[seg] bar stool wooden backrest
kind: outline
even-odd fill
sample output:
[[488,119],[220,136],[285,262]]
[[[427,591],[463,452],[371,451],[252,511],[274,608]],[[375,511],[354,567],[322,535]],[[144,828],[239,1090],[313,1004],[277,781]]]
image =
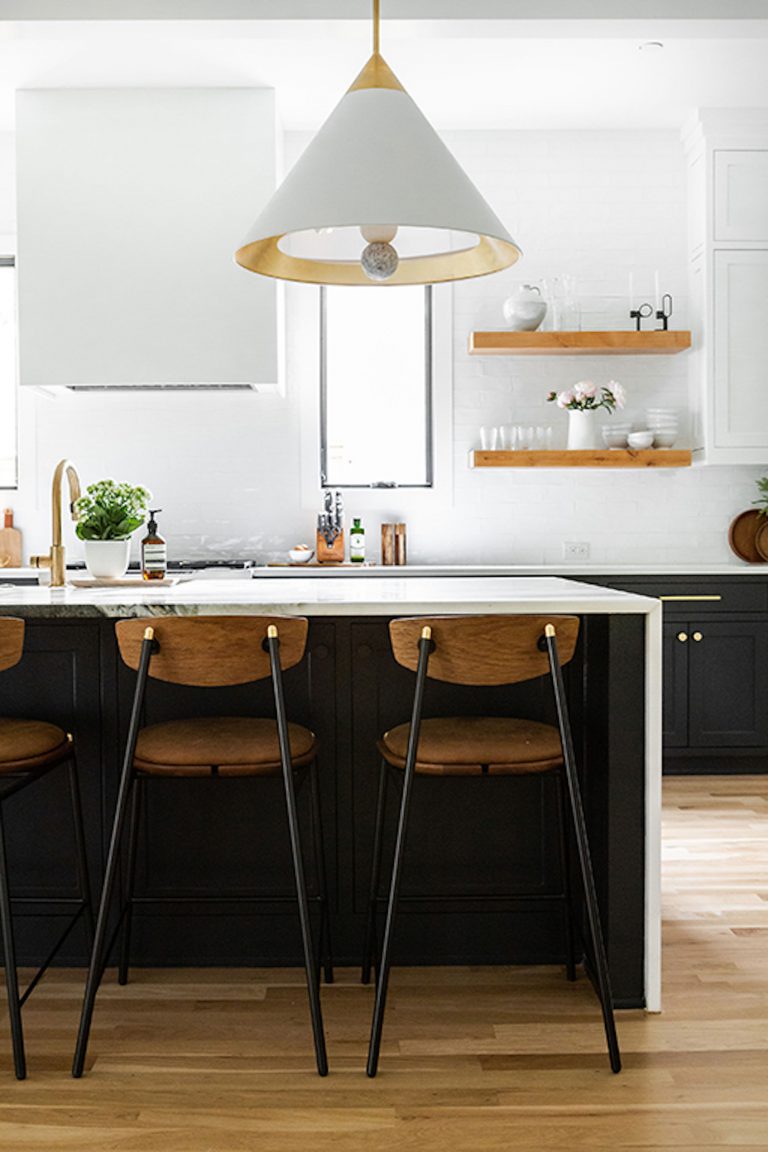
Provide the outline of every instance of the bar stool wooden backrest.
[[141,664],[143,643],[147,639],[154,641],[147,674],[154,679],[187,686],[214,687],[233,686],[267,678],[272,671],[268,640],[270,627],[277,630],[280,664],[283,671],[299,663],[304,656],[308,630],[307,618],[280,616],[195,616],[124,620],[116,623],[116,633],[121,657],[128,666],[138,671]]
[[545,640],[547,625],[555,628],[559,664],[568,663],[573,657],[579,633],[580,619],[570,616],[480,615],[476,616],[444,616],[395,619],[390,624],[390,637],[394,658],[401,665],[413,671],[418,671],[421,641],[426,627],[432,644],[426,674],[429,678],[462,685],[489,686],[517,683],[551,673],[550,661]]
[[21,658],[23,650],[25,627],[25,623],[23,619],[12,617],[0,617],[0,671],[4,671],[18,664]]

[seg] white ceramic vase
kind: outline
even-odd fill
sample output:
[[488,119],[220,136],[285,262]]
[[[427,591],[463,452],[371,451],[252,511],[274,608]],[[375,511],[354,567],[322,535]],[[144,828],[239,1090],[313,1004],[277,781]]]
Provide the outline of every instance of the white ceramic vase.
[[596,448],[596,410],[587,410],[571,409],[569,413],[567,450],[591,450]]
[[102,579],[115,579],[124,575],[128,568],[131,542],[129,538],[124,540],[110,540],[84,541],[86,566],[91,576]]

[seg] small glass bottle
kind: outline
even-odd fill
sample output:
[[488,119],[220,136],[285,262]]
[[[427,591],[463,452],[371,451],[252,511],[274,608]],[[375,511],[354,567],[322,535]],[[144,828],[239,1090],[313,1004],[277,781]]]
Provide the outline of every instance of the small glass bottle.
[[350,534],[350,562],[355,563],[362,563],[365,559],[365,531],[362,526],[360,518],[354,518]]
[[159,535],[157,522],[155,518],[162,509],[149,510],[149,518],[147,526],[147,534],[142,541],[141,546],[142,573],[144,580],[162,580],[166,576],[167,566],[167,544],[163,537]]

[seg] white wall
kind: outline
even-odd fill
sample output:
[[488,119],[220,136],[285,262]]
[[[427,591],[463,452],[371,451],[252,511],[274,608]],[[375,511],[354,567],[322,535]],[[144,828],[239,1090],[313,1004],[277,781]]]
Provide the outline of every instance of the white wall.
[[[628,270],[648,296],[656,267],[675,300],[674,326],[686,327],[685,189],[682,150],[675,132],[500,133],[449,133],[447,140],[525,251],[524,260],[509,272],[454,288],[453,474],[437,493],[367,494],[361,500],[371,540],[377,538],[380,519],[407,519],[410,557],[415,561],[560,562],[563,540],[589,541],[594,562],[727,561],[726,529],[731,516],[750,504],[761,468],[712,468],[650,472],[529,470],[469,471],[466,460],[480,424],[503,422],[553,424],[564,438],[565,417],[543,402],[547,391],[583,378],[620,380],[630,393],[630,410],[639,416],[648,405],[686,406],[686,358],[484,359],[466,356],[467,333],[474,327],[500,327],[502,301],[513,283],[566,272],[578,276],[584,302],[583,327],[620,327],[626,322]],[[287,297],[287,390],[285,398],[240,394],[38,395],[29,390],[21,398],[21,477],[19,493],[7,493],[30,551],[48,544],[48,481],[56,460],[66,454],[75,461],[85,484],[106,475],[149,485],[164,513],[160,521],[174,555],[239,554],[268,559],[300,540],[312,540],[315,508],[302,494],[300,395],[317,387],[313,288],[289,286]],[[11,216],[8,142],[0,139],[0,224]],[[290,134],[285,144],[288,163],[298,155],[307,137]],[[355,513],[355,499],[348,493],[348,512]]]

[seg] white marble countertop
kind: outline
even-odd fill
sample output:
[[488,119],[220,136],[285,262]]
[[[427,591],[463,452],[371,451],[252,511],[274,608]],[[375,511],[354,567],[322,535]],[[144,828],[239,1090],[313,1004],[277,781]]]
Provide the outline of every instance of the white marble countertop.
[[466,612],[478,613],[511,612],[531,613],[568,612],[581,614],[650,613],[660,605],[655,599],[552,576],[422,576],[372,577],[358,581],[331,574],[320,580],[293,574],[291,581],[189,579],[171,587],[153,588],[149,583],[136,587],[52,588],[31,586],[0,586],[0,613],[18,609],[23,615],[56,617],[165,615],[170,614],[282,613],[308,615],[385,615]]

